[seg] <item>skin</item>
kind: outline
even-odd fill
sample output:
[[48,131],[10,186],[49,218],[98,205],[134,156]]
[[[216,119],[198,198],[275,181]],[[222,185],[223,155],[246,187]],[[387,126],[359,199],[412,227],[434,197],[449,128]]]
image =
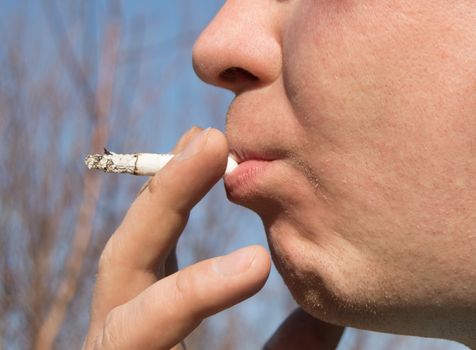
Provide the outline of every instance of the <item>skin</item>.
[[[226,139],[222,133],[214,129],[205,130],[195,127],[182,136],[172,153],[179,155],[145,184],[120,225],[108,241],[101,255],[91,310],[90,325],[82,349],[87,350],[128,349],[159,350],[164,349],[181,350],[185,349],[183,339],[199,325],[202,320],[253,295],[264,285],[270,271],[270,259],[268,253],[260,246],[245,247],[226,256],[206,260],[179,271],[175,254],[175,245],[187,221],[190,210],[210,189],[223,176],[229,152]],[[334,349],[342,334],[342,328],[329,325],[312,318],[302,310],[295,310],[276,332],[264,349],[271,350],[294,348],[305,344],[321,350]],[[304,325],[308,336],[303,338]],[[196,176],[181,176],[193,172]],[[318,335],[314,334],[315,329],[319,330]]]
[[[266,346],[267,350],[303,347],[334,349],[345,325],[379,331],[452,339],[476,348],[476,254],[476,99],[476,4],[469,0],[380,0],[274,0],[229,0],[196,42],[193,55],[195,71],[204,81],[231,90],[237,95],[228,112],[226,139],[217,130],[208,131],[205,144],[189,140],[198,133],[195,128],[178,145],[179,151],[186,144],[199,151],[184,160],[169,163],[141,193],[106,246],[100,262],[89,332],[83,349],[169,349],[181,341],[204,318],[254,294],[263,284],[269,271],[269,255],[260,247],[244,248],[252,254],[235,275],[217,273],[218,257],[166,276],[166,266],[173,266],[173,248],[191,209],[223,174],[228,151],[273,155],[272,168],[241,193],[228,192],[231,200],[255,210],[263,219],[274,262],[301,308],[288,318]],[[198,174],[192,177],[179,176],[183,172]]]
[[257,180],[245,194],[231,195],[231,199],[256,211],[263,218],[274,261],[297,302],[312,316],[330,323],[386,332],[452,339],[476,347],[476,128],[476,2],[466,0],[409,0],[357,1],[305,0],[283,1],[259,0],[229,0],[199,38],[194,49],[194,68],[203,80],[237,93],[228,113],[227,134],[230,148],[274,155],[273,170]]
[[[186,223],[191,208],[205,195],[224,173],[228,151],[226,140],[223,134],[213,129],[201,134],[199,129],[195,128],[186,133],[175,149],[181,159],[174,159],[161,171],[155,175],[133,203],[121,224],[108,241],[100,259],[92,306],[89,330],[82,349],[100,350],[113,349],[181,349],[180,342],[205,318],[245,299],[256,293],[264,283],[270,270],[270,260],[266,251],[260,246],[246,247],[225,257],[219,257],[200,262],[177,272],[174,253],[174,247]],[[179,176],[185,173],[193,173],[198,176]]]

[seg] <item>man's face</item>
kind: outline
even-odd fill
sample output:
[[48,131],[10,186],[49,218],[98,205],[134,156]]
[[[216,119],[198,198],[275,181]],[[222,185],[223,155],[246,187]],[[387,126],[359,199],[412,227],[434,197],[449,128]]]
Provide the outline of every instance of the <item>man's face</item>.
[[475,339],[465,338],[476,322],[476,2],[468,0],[288,0],[229,0],[197,41],[194,51],[194,67],[203,80],[233,90],[237,95],[230,108],[227,124],[227,135],[231,150],[242,160],[256,159],[273,161],[244,162],[240,174],[225,181],[230,199],[256,211],[263,219],[275,263],[296,300],[311,314],[329,322],[389,332],[453,338],[468,342]]

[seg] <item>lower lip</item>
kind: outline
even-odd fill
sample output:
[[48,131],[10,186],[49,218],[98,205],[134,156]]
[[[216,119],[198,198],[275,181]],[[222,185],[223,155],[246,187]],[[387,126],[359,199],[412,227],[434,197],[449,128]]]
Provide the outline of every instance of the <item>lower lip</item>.
[[235,198],[244,196],[255,190],[257,185],[257,181],[260,176],[270,165],[272,161],[258,160],[248,160],[239,164],[237,168],[224,178],[225,186],[229,195],[232,199]]

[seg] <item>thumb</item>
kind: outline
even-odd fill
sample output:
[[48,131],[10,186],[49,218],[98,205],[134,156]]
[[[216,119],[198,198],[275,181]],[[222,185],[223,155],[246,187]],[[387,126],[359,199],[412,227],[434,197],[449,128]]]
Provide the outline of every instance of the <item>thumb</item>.
[[105,327],[99,335],[96,344],[101,344],[101,349],[107,349],[111,346],[115,349],[169,349],[180,342],[184,338],[205,318],[229,307],[253,295],[264,285],[270,270],[270,258],[265,249],[259,246],[245,247],[226,256],[206,260],[179,271],[155,283],[129,302],[112,310],[106,320]]

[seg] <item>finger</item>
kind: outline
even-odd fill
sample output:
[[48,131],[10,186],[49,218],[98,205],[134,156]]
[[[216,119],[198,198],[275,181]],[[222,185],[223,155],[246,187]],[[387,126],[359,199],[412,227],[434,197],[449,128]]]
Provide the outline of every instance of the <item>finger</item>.
[[188,144],[189,148],[174,158],[159,172],[154,176],[147,190],[142,193],[131,206],[123,221],[111,240],[112,256],[108,257],[115,263],[134,269],[146,269],[155,267],[158,258],[164,258],[175,242],[184,227],[190,210],[211,188],[222,177],[226,165],[228,149],[224,135],[217,130],[209,129]]
[[169,349],[178,343],[198,325],[204,318],[231,306],[255,294],[263,285],[269,273],[270,265],[270,259],[263,247],[253,246],[241,249],[229,255],[204,261],[189,267],[157,282],[132,301],[113,310],[109,315],[104,329],[99,336],[97,344],[103,345],[97,349],[110,349],[114,344],[114,349]]
[[309,349],[324,350],[332,350],[336,349],[344,331],[344,327],[332,325],[314,318],[300,308],[296,310],[284,321],[265,346],[265,350]]
[[176,158],[172,159],[163,169],[154,176],[149,186],[133,203],[120,226],[109,240],[101,256],[92,311],[91,327],[95,327],[103,321],[105,316],[112,308],[129,300],[156,281],[156,267],[163,263],[176,242],[186,223],[190,210],[210,189],[222,177],[226,165],[228,150],[226,140],[223,134],[217,130],[211,129],[205,131],[187,145],[191,147],[186,149]]
[[175,146],[172,151],[173,154],[177,154],[183,151],[187,144],[189,144],[192,139],[203,130],[203,128],[196,126],[191,127],[188,131],[184,133]]
[[[185,147],[193,138],[196,135],[204,129],[199,127],[195,126],[190,129],[183,135],[181,137],[174,148],[172,152],[174,154],[180,153]],[[138,194],[139,195],[147,188],[152,178],[151,176],[144,184],[139,191]]]
[[[179,140],[172,151],[173,154],[177,154],[184,150],[187,144],[199,133],[204,129],[199,127],[194,126],[185,133]],[[165,267],[163,273],[161,273],[159,277],[169,275],[177,271],[178,267],[177,257],[175,251],[175,246],[166,258]],[[149,185],[152,178],[149,178],[145,184],[141,188],[138,194],[142,193]]]

